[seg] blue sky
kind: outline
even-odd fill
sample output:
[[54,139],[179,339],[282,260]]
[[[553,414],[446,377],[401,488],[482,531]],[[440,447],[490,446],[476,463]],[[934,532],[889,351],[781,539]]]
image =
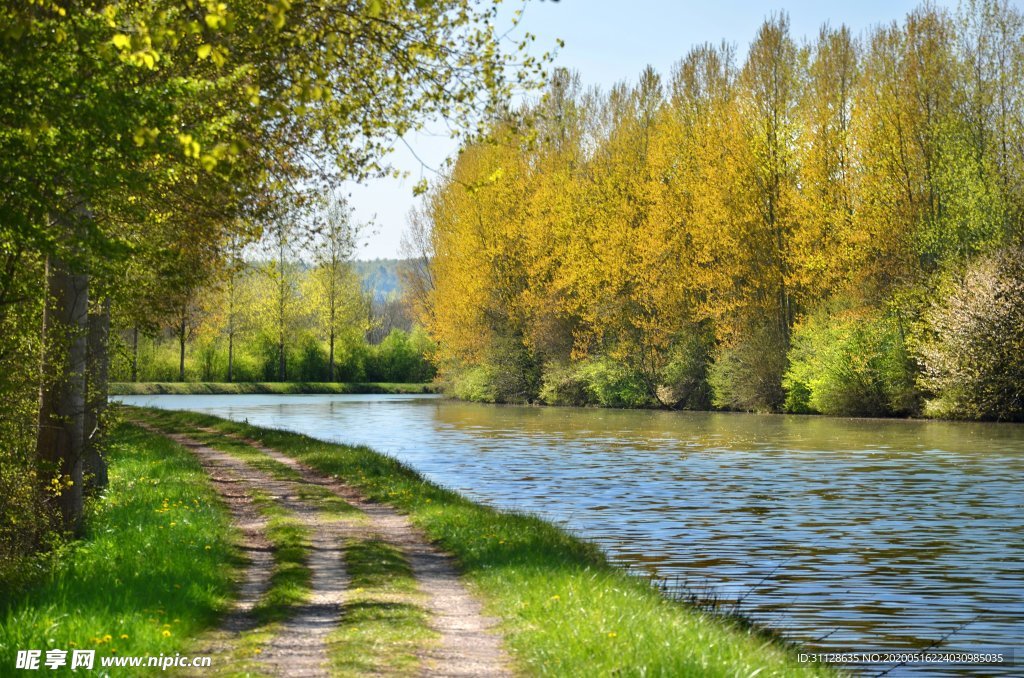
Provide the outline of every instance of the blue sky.
[[[920,3],[915,0],[876,0],[759,2],[752,0],[710,0],[703,2],[672,2],[648,0],[563,0],[556,2],[527,2],[521,28],[537,35],[535,54],[554,47],[558,38],[565,40],[565,47],[560,50],[554,64],[579,71],[585,85],[597,85],[606,89],[620,80],[633,80],[648,63],[664,74],[696,44],[726,40],[737,45],[741,60],[760,23],[774,12],[785,11],[789,14],[792,34],[798,40],[814,38],[823,23],[848,25],[855,35],[875,25],[901,19]],[[411,173],[409,180],[375,180],[362,186],[347,185],[358,221],[376,217],[377,232],[369,237],[358,258],[397,257],[399,242],[406,225],[406,215],[415,202],[411,189],[421,176],[432,176],[407,149],[400,147],[391,158],[394,165]],[[438,167],[456,148],[449,139],[420,134],[406,141],[429,166]],[[953,8],[958,3],[954,0],[936,3]],[[510,11],[520,5],[512,0],[505,0]]]

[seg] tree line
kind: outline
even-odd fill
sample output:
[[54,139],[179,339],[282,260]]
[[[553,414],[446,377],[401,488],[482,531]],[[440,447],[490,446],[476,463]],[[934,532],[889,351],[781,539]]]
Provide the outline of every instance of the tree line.
[[916,415],[1021,420],[1024,416],[1024,283],[1021,245],[1024,183],[1024,17],[1004,0],[976,0],[953,12],[928,4],[856,38],[846,27],[824,26],[813,41],[795,41],[784,13],[765,20],[740,61],[735,46],[706,44],[693,49],[665,76],[646,68],[634,84],[620,83],[606,92],[583,88],[576,73],[556,71],[543,98],[525,108],[532,128],[498,119],[490,142],[465,144],[449,172],[432,186],[412,227],[413,238],[428,263],[417,299],[419,315],[435,340],[439,370],[454,394],[478,400],[824,413],[842,415]]
[[[260,242],[227,252],[227,262],[199,284],[175,299],[174,311],[158,325],[123,327],[134,318],[115,312],[111,380],[132,382],[177,381],[249,382],[264,381],[337,382],[423,382],[433,380],[434,370],[427,358],[432,345],[423,328],[414,326],[398,289],[379,299],[376,290],[366,288],[357,268],[368,263],[352,261],[364,226],[352,222],[352,213],[343,196],[326,200],[308,224],[283,222],[267,230]],[[397,271],[400,261],[390,262]]]
[[[111,369],[111,327],[149,331],[169,324],[187,336],[198,290],[210,289],[213,278],[228,298],[221,307],[229,355],[241,330],[241,309],[231,297],[245,291],[246,272],[235,254],[262,237],[268,241],[316,213],[316,199],[343,181],[391,174],[385,159],[396,138],[439,118],[453,120],[463,135],[480,134],[485,121],[506,110],[510,94],[541,81],[547,57],[535,58],[497,31],[497,4],[462,0],[358,0],[351,2],[168,0],[91,2],[6,2],[0,10],[0,399],[0,570],[9,571],[20,557],[50,544],[54,535],[81,530],[84,495],[104,485],[103,435],[107,428],[106,391]],[[307,290],[329,308],[319,319],[330,344],[348,310],[331,302],[332,287],[348,285],[327,252],[307,277]],[[271,276],[280,302],[293,291],[293,273],[279,251]],[[283,347],[289,329],[279,313],[275,342]],[[286,351],[278,354],[280,374],[288,370]]]

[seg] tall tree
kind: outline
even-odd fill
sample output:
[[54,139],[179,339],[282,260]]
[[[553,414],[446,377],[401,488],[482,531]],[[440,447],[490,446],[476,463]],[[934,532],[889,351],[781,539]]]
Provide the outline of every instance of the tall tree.
[[343,196],[336,195],[330,201],[318,220],[311,253],[314,268],[308,273],[306,289],[315,323],[328,340],[328,382],[335,382],[335,348],[338,337],[345,334],[361,338],[367,329],[368,310],[359,278],[352,269],[351,263],[363,226],[352,221],[352,210]]
[[856,196],[856,160],[854,144],[854,99],[859,78],[858,47],[847,27],[833,29],[824,25],[811,49],[806,85],[799,102],[799,138],[797,158],[800,184],[790,266],[793,291],[807,305],[826,298],[848,283],[854,261],[852,246],[857,237],[853,224]]
[[784,397],[782,382],[791,330],[800,302],[793,294],[793,234],[796,227],[798,118],[796,110],[803,84],[800,53],[789,34],[789,19],[784,13],[766,21],[758,31],[738,78],[734,112],[740,133],[733,142],[739,171],[732,176],[737,181],[729,187],[737,197],[731,201],[730,217],[737,235],[731,244],[739,247],[732,255],[736,265],[733,281],[735,310],[719,328],[719,334],[725,338],[719,385],[731,381],[734,387],[717,391],[732,393],[718,400],[722,405],[745,409],[772,409],[780,406]]
[[288,350],[301,322],[300,291],[301,271],[296,255],[297,240],[300,236],[292,215],[283,215],[269,226],[263,243],[266,256],[262,269],[265,292],[261,294],[258,313],[264,333],[274,345],[276,365],[275,375],[277,380],[283,382],[288,380]]
[[[186,202],[186,212],[214,206],[222,217],[183,232],[182,239],[200,240],[216,249],[240,212],[258,207],[264,195],[285,199],[296,185],[311,189],[330,179],[371,176],[387,170],[383,159],[393,140],[439,115],[482,121],[500,109],[513,89],[540,77],[540,63],[504,49],[493,23],[498,8],[464,0],[435,2],[269,3],[134,2],[117,0],[101,4],[13,3],[0,8],[0,205],[0,241],[52,259],[50,289],[68,283],[58,264],[66,263],[71,279],[85,275],[90,257],[124,260],[124,247],[144,247],[152,227],[160,228]],[[48,378],[43,401],[76,393],[82,364],[70,356],[46,355]],[[68,259],[64,224],[82,204],[96,215],[75,239],[87,245],[84,256]],[[73,460],[78,453],[62,440],[40,439],[41,456]],[[63,382],[49,365],[70,364]],[[47,408],[42,429],[49,430],[58,424]],[[81,506],[64,506],[69,519]],[[54,411],[72,409],[70,401]],[[61,342],[45,342],[51,351]]]

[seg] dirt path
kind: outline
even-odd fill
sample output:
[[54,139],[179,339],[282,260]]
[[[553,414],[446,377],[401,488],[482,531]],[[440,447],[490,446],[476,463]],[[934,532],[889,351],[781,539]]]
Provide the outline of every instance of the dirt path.
[[[241,573],[238,594],[231,610],[223,620],[216,636],[210,639],[210,644],[202,648],[201,654],[212,654],[224,651],[228,642],[223,636],[233,636],[254,628],[257,623],[252,611],[269,588],[274,562],[271,545],[266,537],[267,522],[255,506],[251,492],[253,481],[246,469],[240,470],[232,459],[225,460],[221,455],[205,448],[189,446],[196,455],[200,464],[211,479],[215,490],[227,506],[233,525],[241,532],[240,550],[247,560],[246,566]],[[141,427],[157,435],[169,435],[154,427],[137,421]],[[183,444],[179,436],[167,436]]]
[[[231,476],[251,494],[256,491],[265,494],[288,510],[310,533],[311,548],[308,564],[311,575],[311,600],[295,610],[261,651],[259,662],[271,675],[303,677],[328,676],[326,645],[327,636],[339,621],[348,580],[340,547],[349,535],[345,522],[330,519],[313,502],[300,499],[295,483],[277,479],[228,454],[209,447],[185,435],[160,432],[185,447],[198,457],[205,468]],[[273,560],[267,548],[267,560],[246,569],[261,579],[259,594],[266,590],[273,567]],[[223,631],[237,634],[254,627],[251,613],[245,623],[237,626],[230,617],[223,625]],[[239,612],[250,611],[259,597],[258,593],[255,602],[248,597]],[[246,540],[244,548],[249,551],[255,545],[248,542],[248,536],[243,530]]]
[[[237,608],[224,623],[223,631],[235,635],[253,627],[251,609],[266,589],[274,563],[250,498],[244,511],[235,508],[231,501],[241,502],[257,491],[272,498],[286,508],[310,530],[312,546],[309,564],[312,576],[310,602],[286,620],[259,657],[264,669],[276,676],[328,676],[326,639],[341,617],[348,579],[342,557],[342,546],[348,538],[377,538],[399,549],[408,561],[420,591],[425,595],[424,606],[429,616],[429,624],[440,636],[438,645],[424,654],[421,674],[428,676],[508,676],[510,662],[496,630],[496,621],[483,614],[482,606],[461,579],[452,559],[431,544],[407,517],[387,506],[369,501],[350,486],[322,474],[277,451],[251,440],[209,429],[198,430],[244,442],[266,456],[296,471],[300,481],[277,479],[224,452],[213,449],[188,436],[149,429],[166,436],[193,451],[215,482],[215,486],[232,508],[232,517],[243,531],[246,551],[253,555]],[[362,511],[368,520],[355,522],[333,519],[318,508],[316,500],[303,499],[303,485],[318,485]],[[257,525],[261,530],[246,529]]]
[[[230,434],[233,439],[242,441],[271,458],[295,470],[305,482],[326,488],[370,516],[373,531],[385,541],[397,547],[406,555],[421,590],[428,596],[427,609],[431,616],[431,625],[441,636],[439,647],[424,658],[424,674],[431,676],[459,677],[512,675],[507,667],[511,665],[496,631],[496,620],[486,616],[480,603],[461,579],[452,558],[433,546],[408,518],[386,505],[370,502],[353,488],[254,440]],[[211,429],[201,429],[205,432],[226,435]]]

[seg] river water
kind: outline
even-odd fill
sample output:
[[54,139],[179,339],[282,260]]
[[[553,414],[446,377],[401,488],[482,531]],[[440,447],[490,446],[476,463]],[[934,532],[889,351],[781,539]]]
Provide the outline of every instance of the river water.
[[815,417],[479,405],[426,396],[376,395],[211,396],[126,396],[124,403],[203,412],[262,426],[289,429],[329,441],[364,444],[396,457],[435,481],[483,503],[539,514],[601,544],[613,560],[660,579],[673,588],[738,604],[743,612],[820,652],[907,651],[925,648],[945,637],[942,648],[1016,652],[1016,667],[898,668],[893,673],[1024,675],[1024,425],[842,419]]

